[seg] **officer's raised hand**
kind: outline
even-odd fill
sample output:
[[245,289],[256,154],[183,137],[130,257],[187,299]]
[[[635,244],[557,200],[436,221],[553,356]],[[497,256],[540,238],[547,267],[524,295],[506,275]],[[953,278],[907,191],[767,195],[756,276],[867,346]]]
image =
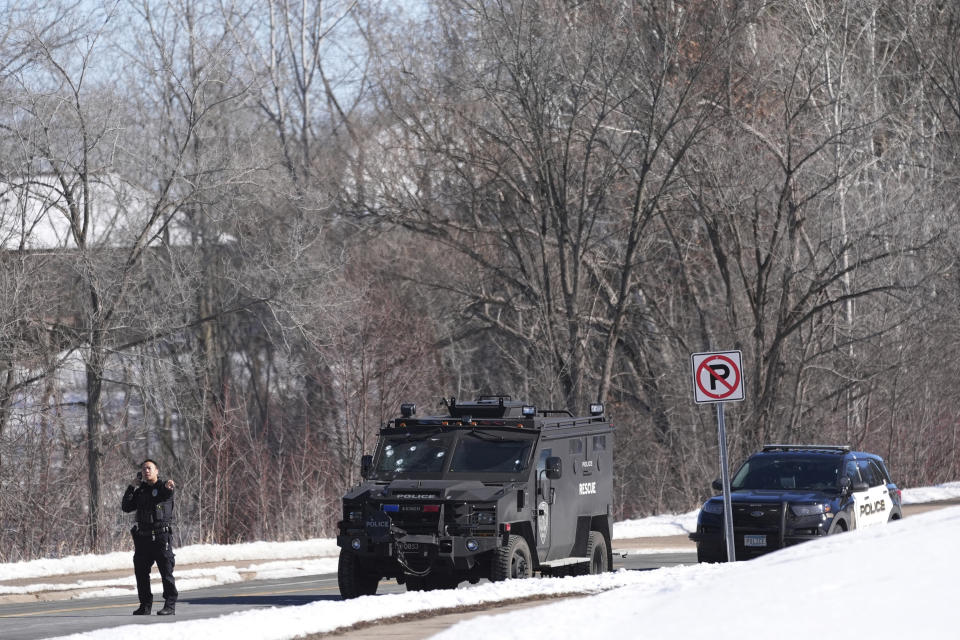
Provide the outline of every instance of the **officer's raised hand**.
[[165,484],[164,486],[169,490],[173,490],[175,488],[175,484],[173,480],[172,479],[168,479]]

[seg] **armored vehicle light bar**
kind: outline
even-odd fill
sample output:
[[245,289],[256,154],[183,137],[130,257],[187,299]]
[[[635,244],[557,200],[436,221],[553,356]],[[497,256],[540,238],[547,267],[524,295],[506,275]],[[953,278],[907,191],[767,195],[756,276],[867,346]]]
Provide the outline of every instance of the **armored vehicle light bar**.
[[443,399],[449,416],[438,416],[416,417],[416,405],[412,403],[403,403],[400,409],[401,417],[390,421],[386,428],[394,428],[407,429],[421,427],[459,428],[468,427],[506,427],[524,429],[552,429],[604,421],[604,407],[602,403],[590,404],[590,417],[577,417],[568,410],[538,409],[536,406],[512,400],[510,395],[497,395],[493,396],[482,396],[472,402],[458,404],[456,398]]
[[535,430],[550,430],[589,424],[599,422],[605,422],[602,416],[553,418],[536,420],[532,419],[479,419],[469,416],[462,418],[398,418],[388,423],[385,429],[401,429],[408,430],[414,428],[437,427],[444,429],[458,429],[484,427],[503,427],[515,429]]
[[850,445],[810,445],[788,444],[768,444],[763,446],[762,452],[783,451],[811,451],[840,452],[844,453],[850,451]]
[[472,416],[467,415],[457,418],[409,418],[397,419],[391,422],[395,427],[402,428],[435,426],[452,428],[461,427],[503,427],[526,428],[534,428],[534,423],[532,419],[505,420],[501,419],[478,419]]
[[444,401],[450,417],[455,418],[469,417],[490,418],[518,417],[522,415],[523,403],[514,400],[508,395],[499,395],[495,396],[480,396],[476,401],[458,404],[455,397]]

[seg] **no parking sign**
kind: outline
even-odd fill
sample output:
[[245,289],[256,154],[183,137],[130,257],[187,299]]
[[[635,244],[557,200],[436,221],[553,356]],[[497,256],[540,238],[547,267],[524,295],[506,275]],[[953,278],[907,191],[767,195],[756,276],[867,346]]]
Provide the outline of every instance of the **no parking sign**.
[[709,403],[735,401],[740,401],[744,399],[744,389],[741,362],[741,352],[737,350],[720,352],[691,354],[692,362],[695,402],[700,403]]
[[730,482],[728,466],[724,411],[724,402],[744,400],[744,389],[740,350],[708,353],[696,353],[691,355],[695,399],[696,403],[712,403],[716,404],[721,475],[723,494],[724,535],[728,560],[733,561],[736,557],[733,526]]

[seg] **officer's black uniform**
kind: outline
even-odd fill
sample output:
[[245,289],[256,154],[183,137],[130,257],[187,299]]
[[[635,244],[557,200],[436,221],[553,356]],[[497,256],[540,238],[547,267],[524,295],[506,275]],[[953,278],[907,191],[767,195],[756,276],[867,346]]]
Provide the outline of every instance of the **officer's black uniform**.
[[136,511],[137,524],[131,529],[135,547],[134,564],[138,595],[142,612],[149,614],[153,599],[150,584],[150,570],[155,561],[162,579],[164,607],[161,613],[173,613],[178,595],[173,575],[175,560],[172,544],[172,523],[174,504],[174,490],[165,487],[166,480],[159,478],[154,486],[142,481],[138,487],[128,486],[122,500],[122,511],[127,512]]

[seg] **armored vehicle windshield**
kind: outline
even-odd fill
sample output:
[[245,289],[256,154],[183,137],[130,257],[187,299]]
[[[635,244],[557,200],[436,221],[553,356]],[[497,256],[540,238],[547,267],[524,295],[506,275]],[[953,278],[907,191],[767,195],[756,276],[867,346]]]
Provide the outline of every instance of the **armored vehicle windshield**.
[[456,445],[449,469],[450,473],[512,473],[525,470],[529,463],[530,453],[536,441],[532,436],[519,436],[513,433],[505,435],[494,430],[472,430],[462,433]]
[[409,434],[385,436],[382,442],[382,449],[376,468],[377,475],[429,473],[434,474],[442,472],[453,437],[453,433],[437,433]]
[[414,478],[436,478],[451,474],[491,474],[511,476],[524,473],[528,469],[538,433],[534,431],[518,433],[516,429],[491,427],[481,428],[452,427],[443,430],[433,429],[419,433],[415,431],[382,435],[380,448],[372,477],[376,479],[387,479],[395,477]]

